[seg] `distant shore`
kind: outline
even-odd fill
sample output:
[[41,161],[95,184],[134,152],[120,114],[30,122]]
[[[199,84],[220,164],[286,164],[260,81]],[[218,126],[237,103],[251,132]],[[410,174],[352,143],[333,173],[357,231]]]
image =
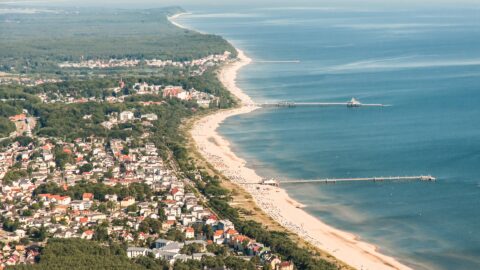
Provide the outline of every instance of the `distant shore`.
[[188,29],[189,31],[189,29],[182,25],[174,21],[174,19],[175,19],[181,16],[190,14],[191,13],[184,12],[182,13],[178,13],[171,16],[168,16],[167,18],[170,22],[171,23],[177,27],[184,29]]
[[290,197],[284,189],[269,186],[257,185],[246,185],[245,182],[261,182],[262,178],[253,170],[246,166],[246,161],[238,157],[231,149],[229,142],[220,135],[217,130],[221,123],[226,119],[233,116],[249,113],[257,109],[251,98],[236,85],[237,72],[243,67],[249,64],[253,61],[245,55],[243,51],[237,49],[238,53],[238,60],[223,67],[219,74],[219,79],[224,85],[240,102],[241,106],[228,110],[222,110],[206,116],[195,123],[190,132],[198,151],[212,166],[226,177],[251,194],[258,206],[281,225],[317,247],[349,265],[358,269],[412,269],[402,264],[393,258],[379,253],[375,246],[361,241],[354,235],[329,226],[301,209],[303,206]]

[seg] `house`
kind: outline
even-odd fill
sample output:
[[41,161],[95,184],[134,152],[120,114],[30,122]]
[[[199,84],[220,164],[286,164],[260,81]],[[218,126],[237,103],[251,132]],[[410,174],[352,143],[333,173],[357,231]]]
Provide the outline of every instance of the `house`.
[[140,118],[145,119],[149,121],[154,121],[158,120],[158,116],[156,114],[152,113],[148,114],[144,114],[140,116],[142,117]]
[[79,210],[81,211],[90,209],[92,202],[90,201],[85,201],[75,200],[70,203],[71,210]]
[[21,113],[23,114],[20,114],[9,117],[9,120],[13,122],[22,122],[26,120],[27,119],[25,113]]
[[52,203],[56,203],[60,205],[67,205],[71,203],[71,198],[68,196],[64,196],[48,194],[39,194],[39,197],[41,201],[44,201]]
[[118,198],[116,194],[110,195],[106,194],[108,195],[105,195],[105,200],[111,201],[113,202],[117,202]]
[[192,255],[192,259],[195,260],[201,260],[204,256],[209,257],[215,257],[215,254],[207,252],[205,253],[193,253]]
[[195,236],[195,232],[193,228],[191,227],[187,227],[185,230],[185,237],[188,239],[193,239]]
[[130,196],[127,196],[129,197],[125,197],[120,203],[120,206],[123,207],[127,207],[132,205],[135,204],[135,198],[134,198]]
[[226,219],[223,219],[218,221],[217,229],[227,231],[229,229],[235,229],[234,225],[231,221]]
[[159,238],[161,239],[157,239],[154,243],[155,248],[159,249],[160,248],[164,247],[169,244],[174,242],[170,240],[163,239]]
[[224,231],[222,230],[218,230],[214,232],[213,238],[213,242],[214,242],[218,244],[222,244],[224,242],[224,238],[223,237]]
[[135,258],[141,256],[145,256],[149,253],[151,253],[151,250],[147,248],[139,247],[128,247],[127,250],[127,256],[130,258]]
[[130,111],[124,111],[119,114],[119,120],[123,122],[125,122],[129,121],[134,120],[134,113]]
[[173,252],[161,250],[156,249],[155,251],[154,249],[152,253],[156,259],[158,259],[160,258],[170,262],[171,263],[172,263],[174,258],[180,253],[176,252]]
[[94,232],[93,230],[87,230],[85,231],[81,234],[81,238],[84,239],[91,240],[93,236]]
[[171,228],[175,223],[175,221],[173,220],[168,220],[162,223],[162,230],[167,230]]
[[225,233],[224,235],[227,240],[231,239],[235,236],[239,235],[239,233],[234,229],[228,229]]
[[163,91],[163,98],[171,98],[173,97],[180,98],[179,95],[182,95],[183,97],[185,91],[184,90],[181,86],[176,87],[174,86],[167,86]]
[[93,201],[94,198],[94,194],[90,193],[83,193],[82,198],[83,201]]

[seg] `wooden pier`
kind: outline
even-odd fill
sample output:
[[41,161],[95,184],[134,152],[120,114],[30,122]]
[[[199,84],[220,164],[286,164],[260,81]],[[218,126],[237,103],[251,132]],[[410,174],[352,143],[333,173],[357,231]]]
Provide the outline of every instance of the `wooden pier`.
[[380,104],[365,104],[360,102],[353,97],[350,101],[346,102],[291,102],[287,101],[267,103],[261,103],[255,104],[255,106],[262,107],[329,107],[333,106],[356,107],[388,107],[392,105]]
[[[423,175],[421,176],[397,176],[383,177],[361,178],[334,178],[302,180],[288,180],[279,182],[277,181],[278,184],[291,184],[314,183],[326,183],[349,182],[368,181],[372,182],[393,181],[406,181],[410,180],[410,181],[414,180],[427,181],[436,181],[436,178],[430,175]],[[269,183],[265,180],[263,184],[267,184],[272,183],[270,179]]]

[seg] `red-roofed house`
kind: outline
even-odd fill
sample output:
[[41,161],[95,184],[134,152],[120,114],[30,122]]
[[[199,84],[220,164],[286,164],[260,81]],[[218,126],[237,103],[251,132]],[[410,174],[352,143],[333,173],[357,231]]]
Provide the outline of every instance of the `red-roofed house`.
[[163,230],[167,230],[171,228],[175,223],[175,221],[173,220],[168,220],[162,223],[162,228]]
[[223,237],[224,231],[222,230],[219,230],[215,231],[215,232],[213,236],[213,241],[218,244],[222,244],[224,242],[224,238]]
[[240,234],[234,229],[228,229],[225,233],[225,237],[226,239],[230,239],[235,236]]
[[10,121],[14,122],[25,121],[26,119],[26,115],[22,113],[23,114],[20,114],[9,117]]
[[81,238],[89,240],[92,239],[94,232],[93,230],[87,230],[83,232],[81,236]]
[[88,223],[89,220],[88,217],[81,217],[80,219],[79,217],[79,222],[83,224]]
[[82,198],[83,201],[92,201],[94,198],[94,194],[90,193],[83,193]]
[[187,227],[185,230],[185,236],[187,239],[191,239],[195,237],[195,232],[193,228],[191,227]]

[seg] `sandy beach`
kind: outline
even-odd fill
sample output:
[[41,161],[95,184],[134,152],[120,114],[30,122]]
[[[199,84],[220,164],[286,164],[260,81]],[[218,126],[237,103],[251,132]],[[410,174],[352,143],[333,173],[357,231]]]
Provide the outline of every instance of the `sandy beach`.
[[[280,188],[270,186],[245,184],[255,182],[261,183],[262,179],[256,172],[246,166],[246,161],[238,157],[231,149],[229,142],[218,134],[217,129],[224,120],[232,116],[249,113],[257,109],[251,98],[236,85],[236,79],[238,70],[252,62],[242,51],[238,50],[238,60],[227,65],[220,71],[219,78],[228,90],[240,100],[240,107],[228,110],[223,110],[205,117],[196,122],[190,131],[192,137],[195,142],[198,152],[214,167],[226,177],[250,193],[259,207],[270,216],[287,229],[297,234],[305,240],[330,254],[338,259],[355,268],[376,270],[381,269],[411,269],[393,258],[377,252],[374,245],[361,241],[354,235],[334,228],[326,224],[304,211],[301,204],[289,197],[286,191]],[[168,18],[176,25],[183,28],[184,27],[172,21],[177,16]]]
[[178,13],[168,17],[167,18],[170,22],[171,23],[177,27],[184,29],[189,29],[180,24],[174,21],[174,19],[184,15],[190,14],[185,12],[183,13]]

